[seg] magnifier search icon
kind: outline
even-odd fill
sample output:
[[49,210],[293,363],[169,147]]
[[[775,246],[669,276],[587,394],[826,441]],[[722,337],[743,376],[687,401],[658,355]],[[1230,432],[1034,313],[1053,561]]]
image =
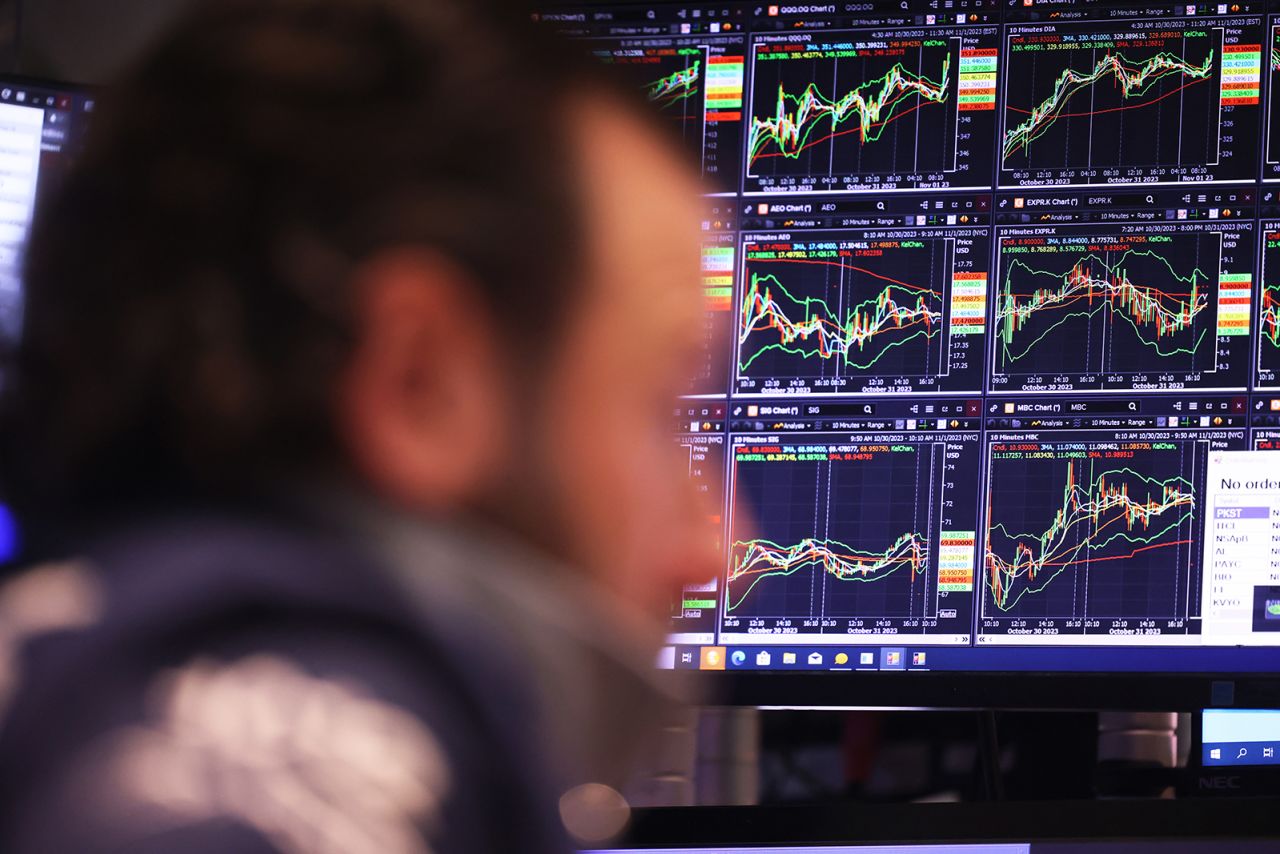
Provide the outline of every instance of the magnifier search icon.
[[1128,402],[1128,410],[1133,412],[1137,412],[1137,407],[1136,402]]

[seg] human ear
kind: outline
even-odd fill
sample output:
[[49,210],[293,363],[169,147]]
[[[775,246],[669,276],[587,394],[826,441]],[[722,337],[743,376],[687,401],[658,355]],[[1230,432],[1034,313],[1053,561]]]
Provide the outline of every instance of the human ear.
[[361,266],[354,278],[357,344],[339,385],[336,419],[356,474],[382,496],[419,509],[446,510],[463,504],[494,476],[510,421],[506,408],[498,335],[490,312],[477,295],[473,278],[444,255],[420,249],[389,250]]

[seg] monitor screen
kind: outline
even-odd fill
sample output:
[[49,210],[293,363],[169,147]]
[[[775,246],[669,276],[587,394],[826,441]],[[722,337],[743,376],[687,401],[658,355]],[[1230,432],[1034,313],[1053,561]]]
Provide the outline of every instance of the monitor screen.
[[[84,133],[94,107],[94,97],[81,88],[22,78],[0,76],[0,340],[13,341],[21,324],[22,296],[21,270],[22,254],[34,213],[45,195],[56,187],[83,143]],[[0,565],[11,560],[18,554],[19,542],[17,527],[7,510],[0,505]]]
[[21,289],[20,272],[22,252],[33,216],[40,199],[56,187],[82,145],[85,131],[94,107],[94,98],[84,90],[71,86],[0,76],[0,334],[15,336],[21,317]]
[[1202,751],[1201,762],[1203,766],[1260,766],[1280,765],[1280,710],[1208,709],[1203,712],[1201,735]]
[[903,685],[951,675],[954,684],[990,685],[1003,702],[1036,702],[1021,681],[961,683],[972,674],[1124,675],[1107,692],[1145,684],[1134,677],[1264,677],[1280,673],[1280,4],[1107,3],[1019,0],[871,0],[860,4],[572,3],[539,11],[538,17],[631,78],[679,132],[708,185],[703,227],[706,355],[672,414],[691,477],[711,501],[706,535],[721,545],[723,571],[672,596],[671,639],[663,667],[731,672],[764,704],[796,705],[791,686],[817,673],[831,689],[822,700],[854,705],[887,701]]

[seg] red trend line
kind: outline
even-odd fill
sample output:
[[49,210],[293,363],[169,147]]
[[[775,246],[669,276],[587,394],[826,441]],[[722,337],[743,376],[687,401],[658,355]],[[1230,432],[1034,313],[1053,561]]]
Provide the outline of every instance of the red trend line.
[[[1136,109],[1148,106],[1163,100],[1193,85],[1204,82],[1211,78],[1200,78],[1183,84],[1172,90],[1156,98],[1133,105],[1109,108],[1102,110],[1071,113],[1058,113],[1055,118],[1091,116]],[[1006,110],[1029,115],[1031,111],[1006,105]]]
[[1097,558],[1085,558],[1081,560],[1054,562],[1046,562],[1041,566],[1069,566],[1079,563],[1094,563],[1106,561],[1128,559],[1141,552],[1149,550],[1192,543],[1191,539],[1161,543],[1157,543],[1137,548],[1126,554]]
[[[853,133],[862,133],[863,129],[859,126],[844,131],[834,132],[815,140],[809,142],[797,149],[791,156],[795,156],[809,148],[831,139]],[[897,114],[882,122],[872,123],[867,126],[868,129],[885,125],[902,118],[919,109],[926,104],[917,104],[916,106]],[[787,152],[779,151],[770,153],[758,153],[751,158],[752,163],[759,159],[785,156]]]

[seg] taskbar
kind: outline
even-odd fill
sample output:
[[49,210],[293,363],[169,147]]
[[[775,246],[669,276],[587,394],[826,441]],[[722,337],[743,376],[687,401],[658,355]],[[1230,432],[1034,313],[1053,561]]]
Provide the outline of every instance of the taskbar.
[[662,669],[687,670],[761,672],[858,672],[867,671],[940,672],[1180,673],[1190,674],[1275,673],[1277,668],[1275,647],[1257,647],[1190,645],[1185,637],[1181,646],[1143,642],[1141,636],[1130,646],[991,647],[957,646],[834,644],[829,643],[746,645],[702,644],[674,644],[663,649],[658,664]]

